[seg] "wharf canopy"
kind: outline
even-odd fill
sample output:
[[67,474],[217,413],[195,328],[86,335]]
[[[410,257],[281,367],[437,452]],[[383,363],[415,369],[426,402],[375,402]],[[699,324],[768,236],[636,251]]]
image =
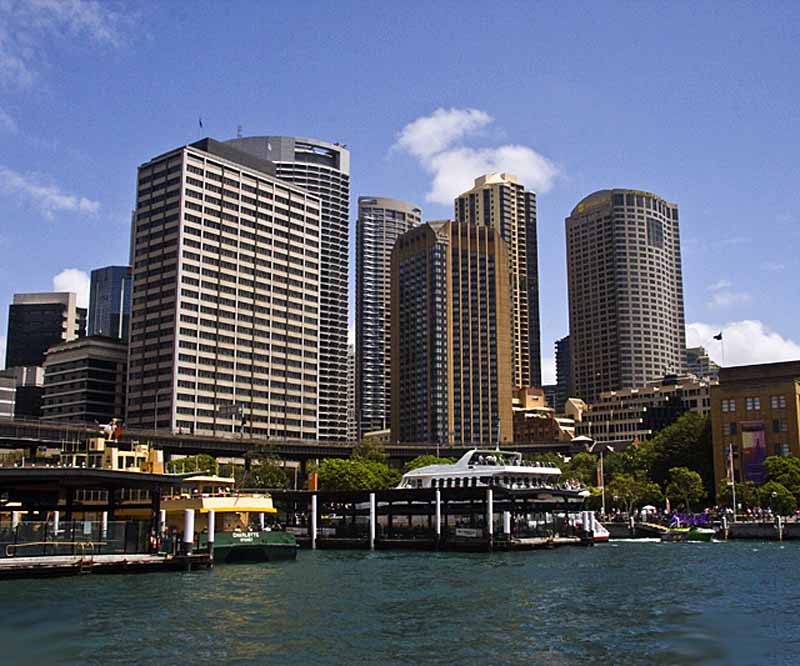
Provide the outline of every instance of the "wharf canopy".
[[133,222],[134,288],[131,319],[127,416],[127,426],[218,436],[234,436],[244,431],[253,436],[317,440],[320,336],[320,255],[321,217],[319,197],[275,177],[275,165],[209,138],[159,156],[139,167],[136,211]]

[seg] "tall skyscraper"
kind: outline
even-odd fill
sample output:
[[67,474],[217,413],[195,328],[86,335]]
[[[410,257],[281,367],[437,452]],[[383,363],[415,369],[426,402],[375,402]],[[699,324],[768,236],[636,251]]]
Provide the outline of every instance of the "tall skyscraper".
[[509,324],[512,334],[512,354],[513,384],[518,387],[541,386],[541,367],[536,197],[535,193],[526,191],[515,176],[505,173],[477,177],[473,188],[455,199],[455,220],[464,223],[481,224],[495,228],[504,240],[508,249],[511,302],[511,318]]
[[85,335],[87,310],[76,306],[77,298],[76,293],[62,292],[38,293],[15,294],[9,309],[6,356],[6,368],[44,365],[46,351],[52,346]]
[[356,415],[360,436],[367,432],[389,428],[391,421],[391,304],[391,252],[398,237],[421,222],[422,210],[415,205],[394,199],[379,197],[359,197],[356,239],[356,352]]
[[357,441],[358,437],[357,421],[356,416],[356,401],[355,396],[356,388],[355,371],[356,373],[355,350],[354,344],[348,344],[347,367],[347,401],[348,405],[347,412],[347,441],[352,442]]
[[132,285],[132,269],[128,266],[110,266],[93,270],[91,274],[88,331],[89,336],[99,335],[127,340],[128,334]]
[[574,391],[572,380],[572,363],[570,347],[570,337],[568,335],[556,341],[555,346],[556,376],[556,394],[553,408],[559,413],[563,413],[564,405],[568,398],[573,397]]
[[207,138],[160,155],[139,167],[133,250],[134,285],[130,331],[127,421],[132,426],[178,429],[217,435],[243,430],[256,437],[317,439],[321,220],[319,198],[274,176],[274,165]]
[[343,145],[305,138],[281,136],[258,136],[229,140],[225,144],[275,164],[277,178],[295,184],[320,198],[322,208],[320,263],[321,270],[320,301],[319,434],[321,440],[346,440],[347,401],[342,379],[346,372],[348,313],[349,196],[350,192],[349,151]]
[[678,207],[651,193],[633,190],[614,189],[600,191],[583,198],[566,220],[567,263],[568,273],[570,339],[574,386],[577,396],[589,402],[595,401],[601,392],[644,386],[669,374],[682,374],[685,362],[685,331]]
[[498,230],[488,226],[436,220],[412,229],[398,239],[392,255],[392,440],[402,442],[449,443],[491,445],[512,440],[513,435],[512,406],[511,338],[508,326],[510,304],[507,250]]

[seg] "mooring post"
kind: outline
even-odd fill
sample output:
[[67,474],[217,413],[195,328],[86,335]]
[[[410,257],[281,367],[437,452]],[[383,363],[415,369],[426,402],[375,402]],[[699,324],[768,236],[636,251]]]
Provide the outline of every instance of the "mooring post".
[[159,512],[159,524],[158,528],[159,534],[163,534],[166,530],[166,510],[162,508]]
[[312,549],[316,550],[317,544],[317,495],[313,494],[311,498],[311,526],[310,524],[311,532],[311,541]]
[[209,555],[211,562],[213,562],[214,554],[215,528],[215,512],[213,509],[209,509],[207,513],[207,520],[208,524],[207,529],[207,542]]
[[374,492],[370,494],[370,549],[373,550],[375,549],[376,526],[376,496]]
[[439,548],[441,539],[441,491],[438,489],[436,489],[435,494],[435,525],[436,545],[437,549]]
[[723,538],[726,542],[728,539],[728,529],[727,516],[723,515],[722,517],[721,524],[723,536]]
[[511,535],[511,511],[503,511],[503,532],[505,537],[510,539]]
[[184,509],[184,522],[183,545],[185,555],[192,555],[194,536],[194,523],[195,513],[194,509]]
[[104,511],[101,515],[101,540],[104,541],[107,539],[108,527],[108,512]]
[[489,549],[493,549],[493,490],[490,486],[486,491],[486,515],[487,531],[489,542]]
[[15,529],[19,526],[21,514],[21,512],[17,511],[12,511],[12,528]]
[[776,526],[778,533],[778,539],[781,543],[783,540],[783,531],[784,533],[782,517],[779,514],[776,518]]

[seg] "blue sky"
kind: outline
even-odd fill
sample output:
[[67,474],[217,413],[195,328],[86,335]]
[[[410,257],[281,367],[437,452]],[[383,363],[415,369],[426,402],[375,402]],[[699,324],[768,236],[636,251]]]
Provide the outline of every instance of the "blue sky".
[[547,380],[554,339],[568,333],[564,218],[583,196],[608,186],[650,190],[680,205],[688,341],[706,344],[719,359],[721,349],[709,337],[724,328],[728,364],[800,357],[796,279],[800,215],[794,201],[800,182],[800,68],[798,64],[799,3],[471,3],[261,2],[121,4],[47,0],[0,1],[0,335],[6,331],[7,307],[15,291],[47,290],[78,284],[92,267],[126,262],[137,165],[160,153],[206,135],[231,139],[240,124],[244,134],[292,134],[346,143],[351,151],[352,195],[384,195],[419,203],[428,219],[451,216],[450,191],[468,188],[479,167],[517,171],[529,188],[538,190],[542,344]]

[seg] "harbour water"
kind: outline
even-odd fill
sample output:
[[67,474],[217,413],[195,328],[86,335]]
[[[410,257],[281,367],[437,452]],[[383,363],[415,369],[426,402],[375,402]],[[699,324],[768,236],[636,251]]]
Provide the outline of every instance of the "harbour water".
[[98,575],[64,579],[12,581],[1,584],[3,620],[0,624],[0,664],[190,664],[194,665],[335,664],[790,664],[800,663],[800,636],[795,615],[800,607],[800,545],[769,542],[690,544],[614,542],[602,546],[522,553],[454,554],[387,552],[301,551],[296,562],[216,567],[213,571],[184,574]]

